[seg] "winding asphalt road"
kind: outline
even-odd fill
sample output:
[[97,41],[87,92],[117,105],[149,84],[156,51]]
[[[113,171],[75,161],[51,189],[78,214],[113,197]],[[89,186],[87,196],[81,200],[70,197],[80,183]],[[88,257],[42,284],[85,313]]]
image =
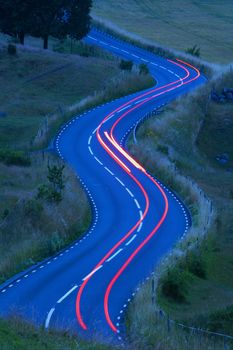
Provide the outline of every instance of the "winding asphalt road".
[[108,343],[120,341],[124,335],[124,311],[142,281],[152,273],[162,256],[170,251],[174,244],[185,235],[191,223],[188,212],[180,200],[165,186],[154,178],[128,154],[124,147],[124,143],[129,132],[148,112],[161,106],[204,83],[205,79],[196,68],[178,60],[172,61],[162,58],[94,29],[85,40],[89,43],[99,46],[125,59],[133,60],[137,64],[146,63],[157,82],[156,87],[108,103],[75,118],[62,128],[55,141],[54,146],[59,155],[71,166],[79,178],[89,197],[93,208],[93,224],[83,238],[55,256],[18,275],[0,287],[0,315],[5,317],[10,314],[15,313],[46,327],[66,329],[89,339],[94,338]]

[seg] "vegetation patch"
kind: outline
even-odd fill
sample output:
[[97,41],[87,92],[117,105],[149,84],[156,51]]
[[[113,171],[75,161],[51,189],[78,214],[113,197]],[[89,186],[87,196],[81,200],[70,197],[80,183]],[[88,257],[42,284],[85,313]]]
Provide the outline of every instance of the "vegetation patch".
[[31,161],[29,156],[26,152],[18,151],[7,149],[0,149],[0,162],[2,162],[7,165],[29,166],[31,165]]
[[109,346],[99,344],[93,341],[84,341],[76,337],[69,335],[65,332],[53,331],[46,331],[41,328],[36,328],[30,324],[24,321],[19,318],[15,317],[8,320],[0,320],[0,348],[6,350],[65,350],[75,350],[79,349],[86,350],[114,350],[114,348]]

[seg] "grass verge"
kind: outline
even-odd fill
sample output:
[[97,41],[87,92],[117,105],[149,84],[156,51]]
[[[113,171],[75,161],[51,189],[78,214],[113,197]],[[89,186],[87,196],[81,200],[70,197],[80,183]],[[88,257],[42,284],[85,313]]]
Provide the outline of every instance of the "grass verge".
[[17,318],[13,318],[8,320],[0,320],[0,346],[1,350],[70,350],[75,350],[79,349],[86,350],[114,350],[114,348],[107,346],[98,344],[94,342],[88,341],[90,342],[84,341],[71,335],[69,335],[64,332],[46,331],[41,328],[36,328],[30,324]]
[[[233,83],[233,75],[231,70],[226,73],[188,97],[182,98],[174,102],[160,115],[155,119],[148,120],[138,131],[138,145],[130,145],[131,152],[148,168],[179,193],[190,207],[194,220],[194,225],[183,244],[179,242],[170,261],[161,265],[156,272],[157,290],[156,306],[151,303],[151,282],[142,287],[129,310],[128,321],[129,338],[135,340],[135,348],[143,349],[157,346],[160,349],[186,349],[201,349],[205,348],[218,349],[223,348],[223,341],[212,341],[198,333],[191,342],[190,334],[178,327],[169,334],[166,321],[162,322],[156,315],[158,308],[162,308],[172,319],[185,324],[227,334],[233,334],[232,321],[233,292],[232,227],[232,214],[233,206],[231,192],[233,187],[232,172],[232,138],[229,138],[228,130],[231,126],[232,118],[232,101],[220,104],[210,100],[210,94],[213,87],[219,92],[225,87],[231,87]],[[218,155],[222,152],[228,154],[228,160],[225,164],[218,163]],[[184,181],[180,189],[177,185],[180,175]],[[204,203],[201,207],[198,198]],[[216,136],[219,142],[216,147]],[[171,171],[176,168],[177,174]],[[185,186],[189,191],[184,192]]]

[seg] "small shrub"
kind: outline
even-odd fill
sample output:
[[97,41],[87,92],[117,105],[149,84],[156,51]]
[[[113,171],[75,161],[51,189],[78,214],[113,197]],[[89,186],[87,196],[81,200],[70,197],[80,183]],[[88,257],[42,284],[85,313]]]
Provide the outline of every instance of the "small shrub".
[[6,208],[6,210],[5,208],[2,214],[2,219],[4,220],[9,214],[9,209]]
[[39,185],[37,191],[37,199],[47,199],[49,194],[49,189],[47,185],[43,184],[41,185]]
[[8,44],[7,50],[8,54],[13,56],[17,54],[17,50],[16,45],[12,44]]
[[50,190],[49,193],[48,198],[47,196],[48,201],[58,203],[62,201],[62,196],[61,192],[55,191],[54,190]]
[[62,196],[61,192],[54,190],[53,189],[50,185],[44,184],[43,184],[39,186],[37,190],[38,190],[37,195],[37,199],[43,199],[49,202],[53,202],[58,203],[62,201]]
[[60,166],[54,165],[52,166],[48,165],[48,174],[47,179],[48,177],[49,184],[43,184],[38,187],[37,199],[44,199],[48,201],[58,203],[62,201],[62,191],[65,187],[65,180],[63,174],[64,169],[65,167],[64,165]]
[[145,64],[140,64],[139,67],[139,73],[142,74],[146,75],[149,74],[149,69],[147,65]]
[[201,48],[197,47],[197,45],[195,45],[191,48],[186,49],[186,50],[185,52],[192,55],[193,56],[200,57],[200,49]]
[[31,161],[28,155],[24,152],[20,151],[16,151],[8,149],[0,149],[0,162],[2,162],[7,165],[29,166],[31,165]]
[[206,278],[206,272],[205,265],[203,261],[203,260],[199,254],[192,252],[190,252],[187,256],[185,265],[189,272],[198,277],[204,279]]
[[134,62],[130,61],[121,60],[120,65],[119,63],[119,68],[123,70],[131,71],[133,67],[133,63]]

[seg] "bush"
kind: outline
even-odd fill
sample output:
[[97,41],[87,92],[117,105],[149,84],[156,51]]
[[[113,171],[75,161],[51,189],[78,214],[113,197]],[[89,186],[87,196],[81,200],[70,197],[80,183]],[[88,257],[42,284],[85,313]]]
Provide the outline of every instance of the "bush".
[[8,44],[7,51],[9,55],[16,55],[17,53],[17,49],[15,45],[13,44]]
[[121,60],[120,65],[119,63],[119,68],[123,70],[126,70],[131,71],[133,67],[133,63],[134,62],[130,61]]
[[146,75],[149,74],[149,69],[147,65],[145,64],[140,64],[139,67],[139,73],[142,74]]
[[37,198],[38,199],[43,199],[48,201],[49,202],[53,202],[58,203],[62,201],[62,196],[61,192],[54,190],[53,189],[50,185],[44,184],[43,184],[38,187]]
[[9,214],[9,209],[6,208],[6,210],[5,208],[2,214],[2,219],[4,220]]
[[202,258],[197,254],[192,252],[188,254],[186,258],[186,265],[189,272],[198,277],[204,279],[206,278],[206,272],[205,265]]
[[186,272],[176,268],[172,270],[169,270],[167,274],[164,276],[160,282],[160,289],[163,296],[169,299],[179,303],[182,303],[186,301],[186,294],[189,277]]
[[201,48],[197,47],[197,45],[195,45],[191,48],[186,49],[186,50],[185,52],[192,55],[193,56],[200,57],[200,49]]
[[24,152],[20,151],[16,151],[8,149],[0,149],[0,162],[2,162],[7,165],[29,166],[31,165],[31,161],[28,155]]

